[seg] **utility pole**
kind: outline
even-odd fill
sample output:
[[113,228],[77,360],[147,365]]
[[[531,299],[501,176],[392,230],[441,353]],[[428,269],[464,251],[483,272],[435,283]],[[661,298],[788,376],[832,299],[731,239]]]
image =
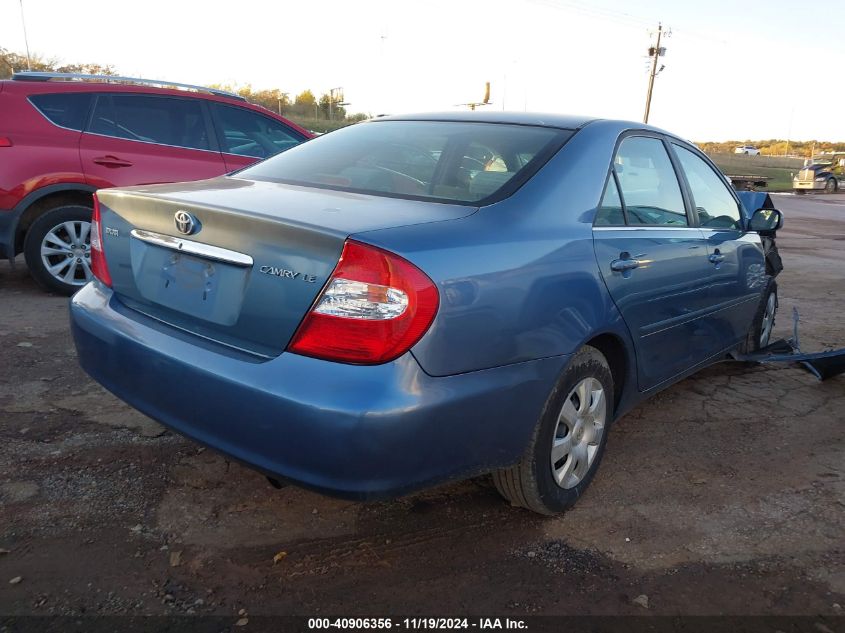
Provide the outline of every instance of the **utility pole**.
[[790,112],[788,131],[784,156],[788,156],[789,154],[791,131],[793,120],[794,112],[795,110],[794,105]]
[[335,92],[338,91],[338,92],[342,90],[342,88],[331,88],[329,92],[329,121],[333,120],[333,108],[335,100]]
[[334,88],[331,88],[329,94],[329,119],[333,121],[333,116],[334,106],[340,106],[338,107],[349,105],[349,103],[344,101],[344,94],[343,87],[338,87]]
[[644,117],[644,123],[648,124],[654,82],[656,75],[663,70],[662,64],[659,70],[657,67],[658,58],[665,54],[665,48],[661,48],[661,39],[663,31],[661,22],[658,25],[656,46],[650,47],[648,53],[652,59],[651,68],[649,74],[649,80],[647,94]]
[[23,0],[20,0],[20,7],[23,32],[25,43],[27,62],[27,70],[32,71],[31,62],[26,29],[25,22],[23,4]]

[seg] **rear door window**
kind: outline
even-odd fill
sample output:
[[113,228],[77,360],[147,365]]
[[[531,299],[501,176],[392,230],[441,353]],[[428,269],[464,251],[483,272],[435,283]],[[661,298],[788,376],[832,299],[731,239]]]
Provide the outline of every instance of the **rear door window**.
[[192,149],[209,150],[210,145],[201,101],[192,99],[137,95],[102,95],[98,98],[89,132],[131,140]]
[[721,177],[701,158],[691,151],[677,144],[673,144],[674,148],[687,180],[694,204],[698,214],[700,225],[707,228],[725,228],[741,230],[740,212],[738,203]]
[[599,207],[596,216],[594,224],[598,226],[620,226],[625,225],[625,219],[620,195],[616,183],[616,178],[612,172],[609,178]]
[[55,125],[66,128],[80,131],[84,128],[88,115],[93,95],[89,93],[63,93],[59,94],[46,94],[32,95],[29,99],[39,112]]
[[689,226],[680,185],[668,154],[661,140],[656,138],[631,136],[624,139],[621,143],[614,162],[614,169],[618,177],[621,195],[627,214],[628,225]]
[[258,158],[265,158],[287,150],[305,140],[302,136],[280,122],[244,108],[217,103],[212,103],[220,133],[222,150],[227,153]]

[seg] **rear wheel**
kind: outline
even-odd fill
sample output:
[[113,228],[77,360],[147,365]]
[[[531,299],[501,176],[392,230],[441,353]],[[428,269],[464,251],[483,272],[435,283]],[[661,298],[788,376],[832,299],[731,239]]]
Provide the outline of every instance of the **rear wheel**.
[[825,185],[825,193],[835,193],[837,190],[837,181],[833,178],[829,178]]
[[606,443],[608,427],[613,415],[613,384],[611,371],[604,356],[594,348],[585,345],[573,358],[548,400],[527,450],[521,461],[513,467],[493,473],[493,480],[499,492],[514,505],[524,507],[544,515],[554,515],[571,507],[584,492],[591,481],[600,463]]
[[67,295],[71,295],[93,278],[90,263],[90,233],[92,214],[92,207],[75,204],[55,207],[43,214],[29,227],[24,244],[24,254],[30,272],[39,284],[49,291]]

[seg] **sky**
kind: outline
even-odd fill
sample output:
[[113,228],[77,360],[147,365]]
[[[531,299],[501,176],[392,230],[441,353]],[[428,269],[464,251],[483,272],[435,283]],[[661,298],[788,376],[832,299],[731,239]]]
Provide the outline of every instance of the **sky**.
[[[307,88],[317,95],[342,86],[350,111],[375,114],[450,110],[483,97],[485,81],[491,82],[491,109],[579,114],[642,121],[648,80],[648,51],[659,21],[672,32],[661,44],[667,49],[654,88],[650,123],[695,141],[784,138],[845,141],[845,13],[831,4],[830,12],[800,1],[765,0],[641,0],[322,0],[318,2],[185,0],[22,0],[30,53],[67,62],[112,64],[120,74],[196,84],[222,83],[281,89],[293,95]],[[24,53],[20,0],[0,0],[0,47]]]

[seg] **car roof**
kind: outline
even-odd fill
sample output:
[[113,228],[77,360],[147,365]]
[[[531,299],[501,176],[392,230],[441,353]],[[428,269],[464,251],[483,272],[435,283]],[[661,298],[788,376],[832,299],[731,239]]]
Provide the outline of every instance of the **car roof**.
[[41,80],[37,81],[6,79],[0,81],[14,91],[30,94],[69,92],[82,92],[141,93],[204,99],[218,101],[240,105],[249,105],[248,101],[236,95],[230,96],[224,93],[215,93],[204,88],[188,89],[174,86],[170,87],[160,85],[90,80],[56,81]]
[[71,92],[84,93],[90,92],[139,94],[177,97],[219,102],[248,109],[283,122],[309,138],[314,136],[311,132],[292,121],[258,104],[253,103],[237,95],[230,96],[219,91],[214,92],[202,87],[191,87],[180,84],[169,87],[154,85],[153,81],[149,84],[131,83],[131,81],[121,82],[111,82],[106,79],[102,81],[92,80],[20,80],[10,79],[0,80],[0,92],[6,86],[8,91],[24,95],[47,94]]
[[474,122],[496,123],[539,126],[567,129],[577,129],[599,118],[594,117],[544,113],[514,112],[499,111],[451,111],[447,112],[417,113],[383,116],[373,119],[374,122],[387,120]]

